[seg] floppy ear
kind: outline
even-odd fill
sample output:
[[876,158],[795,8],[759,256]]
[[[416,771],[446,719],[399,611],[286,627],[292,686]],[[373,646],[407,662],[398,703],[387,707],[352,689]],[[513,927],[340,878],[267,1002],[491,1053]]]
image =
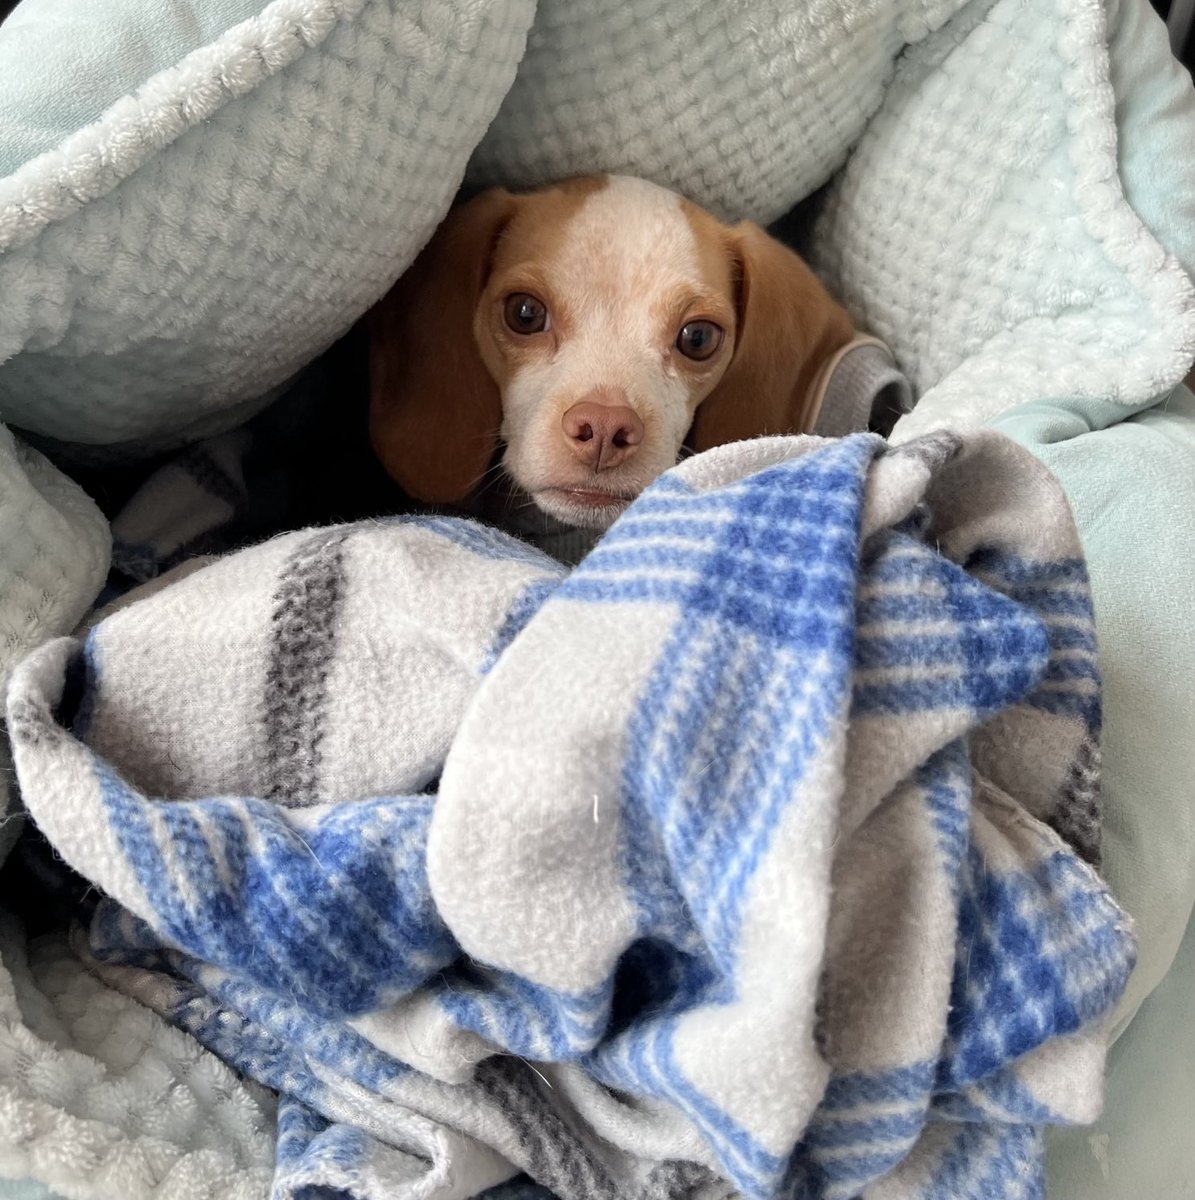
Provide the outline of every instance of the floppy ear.
[[808,432],[816,416],[808,402],[812,384],[827,361],[855,336],[851,318],[831,297],[807,265],[797,255],[750,222],[742,222],[727,232],[739,279],[738,326],[732,361],[716,388],[698,407],[689,441],[697,452],[725,443],[762,435]]
[[495,243],[513,213],[517,198],[502,189],[492,189],[452,211],[406,273],[369,314],[370,434],[374,451],[391,477],[414,499],[435,504],[459,503],[470,493],[488,467],[496,448],[501,420],[501,395],[480,357],[473,329],[475,310],[488,276]]

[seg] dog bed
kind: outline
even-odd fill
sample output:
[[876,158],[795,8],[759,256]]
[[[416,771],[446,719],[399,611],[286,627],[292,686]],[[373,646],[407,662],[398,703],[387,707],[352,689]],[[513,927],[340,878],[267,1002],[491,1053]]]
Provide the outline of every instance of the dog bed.
[[[1119,1032],[1169,972],[1192,909],[1189,779],[1192,580],[1181,523],[1195,498],[1192,421],[1174,391],[1195,356],[1195,179],[1182,152],[1195,130],[1189,80],[1169,58],[1162,28],[1143,3],[876,0],[866,5],[567,4],[564,0],[309,0],[164,6],[157,22],[113,1],[101,19],[53,0],[25,0],[0,31],[0,415],[13,429],[0,434],[0,675],[52,636],[68,633],[97,600],[108,564],[108,525],[69,473],[83,460],[131,458],[242,424],[384,292],[440,220],[460,182],[524,184],[582,169],[625,170],[677,187],[718,212],[771,221],[821,188],[808,253],[860,323],[888,341],[919,400],[892,440],[993,422],[1050,464],[1069,493],[1086,553],[1105,677],[1104,870],[1136,927],[1140,961],[1111,1020]],[[367,1110],[326,1109],[309,1092],[276,1114],[273,1097],[129,999],[137,995],[203,1040],[203,995],[165,1000],[131,959],[118,989],[100,987],[61,937],[33,943],[9,921],[0,950],[8,974],[0,1062],[0,1170],[52,1184],[65,1195],[264,1195],[269,1187],[341,1186]],[[762,1195],[778,1176],[731,1169],[737,1151],[683,1104],[697,1134],[691,1194],[721,1177]],[[1076,1195],[1116,1195],[1119,1176],[1082,1141],[1058,1150],[1059,1178]],[[1024,1141],[1000,1195],[1035,1194],[1036,1141]],[[874,1195],[933,1194],[914,1157]],[[967,1099],[987,1110],[954,1113],[963,1128],[983,1129],[1008,1092]],[[1003,1140],[953,1156],[978,1174],[1009,1148]],[[369,1167],[375,1183],[403,1170],[392,1137]],[[152,952],[115,926],[108,951]],[[569,1092],[565,1110],[585,1112],[582,1092]],[[513,1141],[491,1138],[510,1162]]]

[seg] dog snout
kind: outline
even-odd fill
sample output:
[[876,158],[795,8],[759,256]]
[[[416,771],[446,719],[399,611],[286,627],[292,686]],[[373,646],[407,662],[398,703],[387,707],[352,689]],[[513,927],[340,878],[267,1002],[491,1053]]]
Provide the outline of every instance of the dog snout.
[[623,400],[608,393],[598,393],[573,405],[563,413],[561,424],[570,449],[576,458],[593,470],[601,471],[618,466],[632,456],[643,439],[644,427],[640,418]]

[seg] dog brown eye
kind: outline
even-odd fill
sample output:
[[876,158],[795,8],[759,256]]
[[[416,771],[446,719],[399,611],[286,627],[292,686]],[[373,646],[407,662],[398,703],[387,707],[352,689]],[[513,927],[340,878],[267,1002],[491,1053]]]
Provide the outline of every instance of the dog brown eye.
[[707,360],[718,350],[723,338],[723,329],[709,320],[699,320],[688,323],[681,329],[676,341],[677,349],[688,358],[697,361]]
[[505,303],[504,313],[507,326],[515,333],[529,335],[543,331],[549,327],[548,314],[545,305],[533,295],[525,293],[515,293],[508,297]]

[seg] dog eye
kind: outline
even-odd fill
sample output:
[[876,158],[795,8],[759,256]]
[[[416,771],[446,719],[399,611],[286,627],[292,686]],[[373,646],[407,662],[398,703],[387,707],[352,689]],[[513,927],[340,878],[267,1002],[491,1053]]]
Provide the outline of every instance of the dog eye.
[[676,347],[685,357],[697,361],[707,360],[714,354],[722,343],[723,329],[709,320],[699,320],[688,323],[681,328],[676,341]]
[[536,297],[527,293],[515,293],[508,297],[505,303],[504,312],[506,324],[513,332],[524,335],[528,335],[544,331],[550,327],[548,313],[545,305]]

